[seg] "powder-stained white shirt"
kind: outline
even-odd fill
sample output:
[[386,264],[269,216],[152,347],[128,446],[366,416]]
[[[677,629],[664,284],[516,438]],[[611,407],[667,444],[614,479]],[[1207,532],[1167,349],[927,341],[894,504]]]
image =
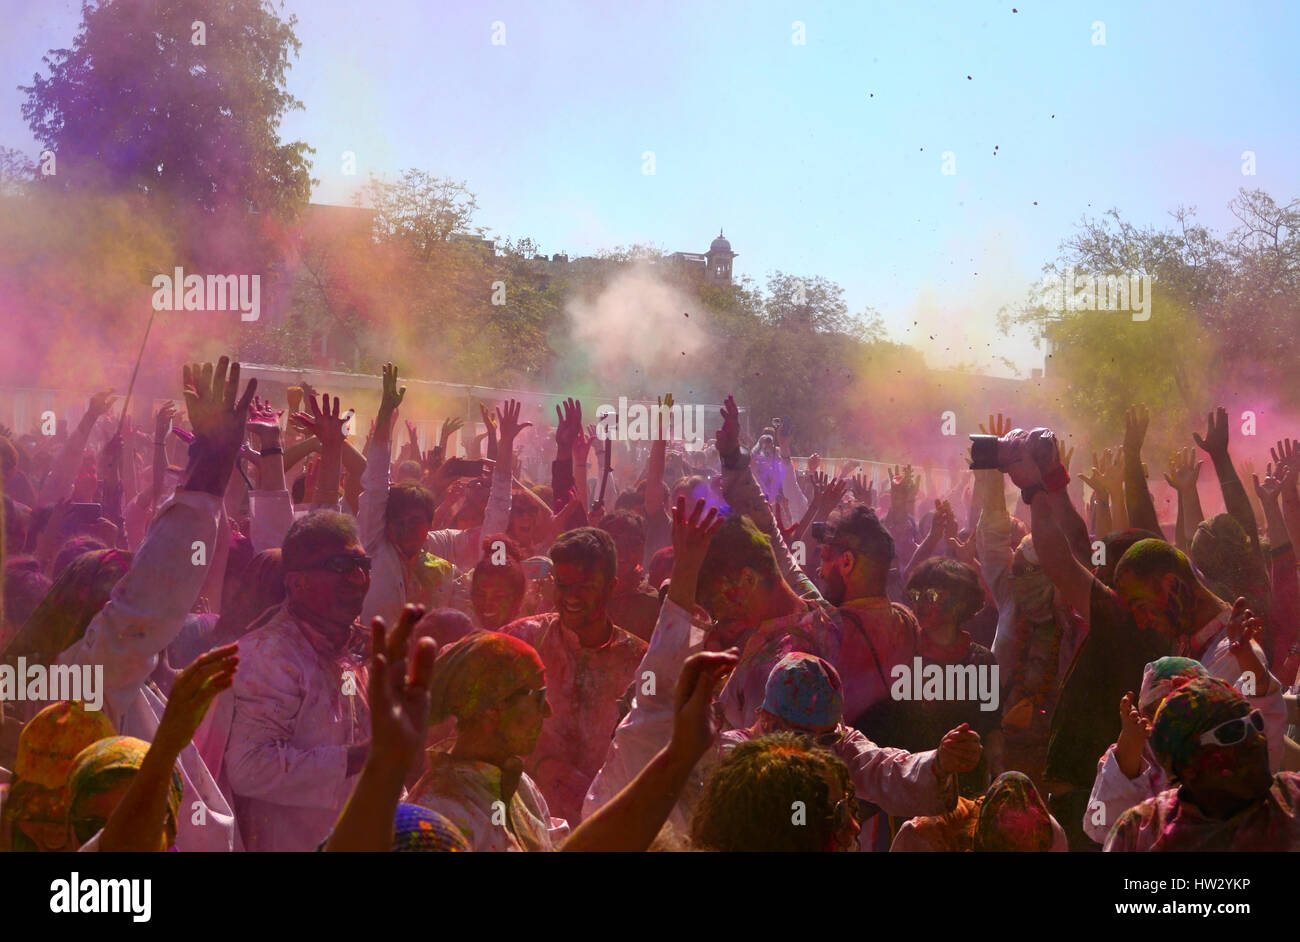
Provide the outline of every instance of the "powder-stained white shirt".
[[365,660],[353,653],[359,648],[359,627],[354,625],[351,639],[337,647],[290,612],[287,602],[263,625],[240,639],[240,665],[230,692],[233,708],[224,753],[223,780],[229,782],[247,850],[261,851],[313,851],[332,830],[358,775],[346,775],[348,747],[368,740],[370,729]]
[[[197,598],[213,556],[221,504],[219,498],[203,492],[179,490],[156,517],[125,576],[115,585],[109,601],[90,623],[81,639],[57,657],[60,664],[102,665],[104,680],[104,709],[119,734],[153,741],[167,700],[149,680],[163,651],[177,636]],[[183,851],[229,851],[241,849],[233,810],[192,743],[184,748],[177,762],[185,788],[178,820],[177,847]],[[206,551],[200,556],[194,544],[202,543]]]

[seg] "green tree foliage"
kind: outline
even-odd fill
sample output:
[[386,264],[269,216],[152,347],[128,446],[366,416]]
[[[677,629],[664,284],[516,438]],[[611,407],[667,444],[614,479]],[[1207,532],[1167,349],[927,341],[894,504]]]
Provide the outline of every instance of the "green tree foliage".
[[39,143],[58,157],[58,174],[44,179],[59,184],[91,184],[116,193],[140,191],[210,215],[223,210],[256,211],[291,218],[309,199],[311,182],[306,157],[311,149],[303,142],[280,143],[276,128],[287,111],[303,107],[284,87],[290,55],[298,52],[294,16],[284,20],[267,0],[156,0],[148,3],[83,0],[81,27],[70,49],[58,49],[43,58],[49,75],[34,75],[22,111]]
[[1295,395],[1293,384],[1281,381],[1297,353],[1296,323],[1300,322],[1300,200],[1281,207],[1263,191],[1241,191],[1229,206],[1241,224],[1221,238],[1197,222],[1193,210],[1178,209],[1167,228],[1136,227],[1113,209],[1099,219],[1087,219],[1061,244],[1058,258],[1044,266],[1044,277],[1060,279],[1068,269],[1098,275],[1138,273],[1151,281],[1149,320],[1139,321],[1120,311],[1063,311],[1044,304],[1039,286],[1033,286],[1024,305],[1002,314],[1003,329],[1030,324],[1050,343],[1048,374],[1059,379],[1066,410],[1092,423],[1091,431],[1113,437],[1123,425],[1123,411],[1130,403],[1143,402],[1181,428],[1197,421],[1229,392],[1264,391],[1283,397]]

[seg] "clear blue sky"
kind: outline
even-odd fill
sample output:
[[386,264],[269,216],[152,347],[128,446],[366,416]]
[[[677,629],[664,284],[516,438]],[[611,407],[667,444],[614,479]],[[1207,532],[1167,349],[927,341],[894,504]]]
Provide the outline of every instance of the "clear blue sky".
[[[1163,225],[1177,204],[1196,206],[1203,221],[1220,230],[1233,224],[1225,206],[1241,186],[1264,188],[1282,202],[1300,195],[1300,71],[1294,62],[1300,7],[1294,3],[972,2],[886,4],[789,2],[625,4],[532,2],[436,3],[418,0],[289,0],[303,48],[289,75],[290,88],[307,106],[284,122],[283,133],[316,146],[317,202],[344,202],[367,173],[392,174],[409,165],[467,181],[481,203],[477,221],[498,235],[531,236],[545,252],[580,254],[639,241],[674,250],[703,251],[722,225],[737,252],[736,271],[762,282],[771,270],[822,275],[843,285],[852,311],[871,304],[884,315],[891,337],[920,346],[936,366],[953,357],[986,362],[994,345],[1026,371],[1043,359],[1024,339],[998,340],[994,316],[1001,305],[1019,300],[1078,220],[1116,206],[1134,223]],[[0,0],[0,144],[37,150],[19,114],[20,92],[48,48],[68,44],[79,20],[78,3]],[[357,154],[359,176],[341,176],[341,153]],[[1242,176],[1241,152],[1257,154],[1257,176]],[[956,176],[940,173],[944,151],[955,153]],[[655,152],[656,174],[642,174],[642,152]],[[505,24],[505,45],[491,44],[494,20]],[[795,20],[805,24],[806,45],[792,43]],[[1105,45],[1094,45],[1094,21],[1104,22]]]

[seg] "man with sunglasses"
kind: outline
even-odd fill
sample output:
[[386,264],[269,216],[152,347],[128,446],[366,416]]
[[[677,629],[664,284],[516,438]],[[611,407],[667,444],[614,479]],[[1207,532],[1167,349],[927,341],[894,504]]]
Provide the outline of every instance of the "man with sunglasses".
[[1300,851],[1300,774],[1289,772],[1270,773],[1264,716],[1225,681],[1209,677],[1194,679],[1169,695],[1155,716],[1150,740],[1153,752],[1175,786],[1125,812],[1108,835],[1105,851]]
[[837,607],[843,622],[843,639],[836,664],[845,682],[844,715],[855,720],[889,697],[893,667],[910,664],[918,647],[920,630],[914,615],[906,606],[891,602],[886,590],[894,557],[894,540],[874,511],[860,504],[837,516],[814,533],[821,541],[821,575],[826,599]]
[[282,551],[287,596],[283,605],[265,614],[240,641],[242,665],[233,685],[233,715],[224,749],[224,778],[233,794],[241,831],[248,851],[306,851],[315,848],[328,835],[364,763],[368,747],[369,716],[364,634],[358,621],[370,583],[370,563],[351,517],[319,509],[294,522],[285,538]]

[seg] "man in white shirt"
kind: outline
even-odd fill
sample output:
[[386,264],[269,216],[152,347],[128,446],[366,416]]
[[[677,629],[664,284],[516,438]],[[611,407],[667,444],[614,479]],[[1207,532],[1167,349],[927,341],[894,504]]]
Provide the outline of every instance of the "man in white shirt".
[[255,851],[306,851],[315,848],[329,833],[363,764],[368,747],[369,714],[363,634],[357,621],[369,583],[369,563],[351,517],[322,509],[296,521],[285,538],[282,555],[286,576],[287,601],[269,620],[240,640],[241,667],[233,686],[233,718],[224,751],[224,774],[232,789],[247,849]]

